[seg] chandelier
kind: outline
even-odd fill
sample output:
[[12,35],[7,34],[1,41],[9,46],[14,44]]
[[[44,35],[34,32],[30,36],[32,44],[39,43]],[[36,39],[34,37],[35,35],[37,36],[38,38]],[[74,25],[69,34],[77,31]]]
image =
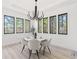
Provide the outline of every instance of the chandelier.
[[44,17],[43,11],[39,12],[37,9],[37,0],[35,0],[35,10],[32,14],[32,16],[30,12],[29,11],[27,15],[28,19],[32,20],[36,19],[37,20],[43,19]]

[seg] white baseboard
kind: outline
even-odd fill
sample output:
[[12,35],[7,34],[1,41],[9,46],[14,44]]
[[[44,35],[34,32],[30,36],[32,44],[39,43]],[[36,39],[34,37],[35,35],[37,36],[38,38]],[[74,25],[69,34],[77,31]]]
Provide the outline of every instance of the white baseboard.
[[63,54],[68,57],[68,56],[71,57],[69,56],[73,57],[77,57],[77,51],[70,49],[64,48],[59,46],[51,45],[53,48],[54,49],[62,54]]
[[9,44],[5,45],[2,45],[2,48],[4,48],[16,45],[21,43],[22,42],[18,42],[16,43]]

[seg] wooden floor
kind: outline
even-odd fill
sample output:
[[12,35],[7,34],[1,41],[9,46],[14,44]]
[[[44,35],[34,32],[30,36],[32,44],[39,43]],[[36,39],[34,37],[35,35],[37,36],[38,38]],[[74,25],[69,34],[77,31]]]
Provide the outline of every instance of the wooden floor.
[[[16,44],[18,45],[15,45],[7,47],[3,47],[2,55],[2,59],[28,59],[29,54],[27,48],[27,46],[22,53],[20,53],[22,48],[22,45],[20,44]],[[59,50],[55,48],[51,48],[51,53],[52,51],[51,55],[47,49],[46,48],[46,52],[44,56],[42,54],[42,50],[41,53],[38,55],[40,55],[40,59],[76,59],[76,58],[70,55],[69,52],[64,51],[64,52],[57,51]],[[36,55],[34,54],[32,54],[31,59],[38,59]],[[67,55],[66,56],[66,54],[67,54]]]

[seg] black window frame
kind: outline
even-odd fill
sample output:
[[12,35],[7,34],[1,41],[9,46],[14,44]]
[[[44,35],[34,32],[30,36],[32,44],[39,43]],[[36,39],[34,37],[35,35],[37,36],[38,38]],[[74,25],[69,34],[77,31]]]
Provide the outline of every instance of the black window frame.
[[[26,22],[26,20],[29,21],[29,32],[26,32],[26,30],[24,28],[25,32],[25,33],[29,33],[30,31],[30,20],[25,19]],[[26,23],[25,22],[25,24],[26,24]],[[25,25],[24,26],[25,28]]]
[[57,31],[54,33],[53,32],[52,30],[51,32],[51,19],[50,18],[56,17],[54,18],[56,18],[55,22],[56,20],[56,25],[55,23],[56,27],[56,31],[57,30],[57,20],[56,15],[52,16],[49,17],[49,24],[50,29],[49,27],[50,31],[49,30],[50,34],[54,34],[58,33],[57,32]]
[[[16,34],[20,33],[24,33],[24,19],[19,17],[16,17],[16,21],[18,19],[22,19],[23,20],[22,25],[23,23],[22,28],[23,26],[23,31],[21,32],[17,32],[16,30]],[[17,31],[17,28],[16,29]]]
[[[39,19],[41,20],[38,20],[38,33],[42,33],[44,31],[40,32],[39,31],[39,23],[40,25],[39,21],[42,21],[42,28],[43,26],[43,19]],[[43,29],[44,28],[40,29],[43,30]]]
[[43,20],[43,33],[48,33],[48,23],[47,25],[47,32],[44,32],[44,19],[46,19],[47,18],[47,22],[48,22],[48,18],[49,17],[44,17]]
[[[68,33],[68,13],[62,13],[64,14],[59,14],[58,17],[58,34],[67,35]],[[66,33],[60,33],[59,30],[59,17],[62,16],[62,24],[63,24],[63,15],[66,15]],[[63,26],[63,25],[62,25],[62,26]]]
[[[15,34],[15,18],[14,16],[5,15],[4,16],[4,34]],[[13,33],[5,33],[5,17],[7,17],[5,16],[14,18],[14,20],[13,27],[14,25],[13,29]]]

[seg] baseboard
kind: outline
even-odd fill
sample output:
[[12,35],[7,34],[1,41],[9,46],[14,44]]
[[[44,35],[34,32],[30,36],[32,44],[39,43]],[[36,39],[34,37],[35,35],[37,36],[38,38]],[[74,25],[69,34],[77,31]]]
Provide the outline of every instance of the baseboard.
[[76,57],[77,55],[77,51],[70,49],[64,48],[59,46],[53,45],[50,46],[54,47],[52,48],[56,50],[62,54],[63,54],[68,57],[68,56],[71,57],[69,56],[73,57]]
[[16,45],[21,43],[22,42],[18,42],[16,43],[4,45],[2,45],[2,48],[4,48]]

